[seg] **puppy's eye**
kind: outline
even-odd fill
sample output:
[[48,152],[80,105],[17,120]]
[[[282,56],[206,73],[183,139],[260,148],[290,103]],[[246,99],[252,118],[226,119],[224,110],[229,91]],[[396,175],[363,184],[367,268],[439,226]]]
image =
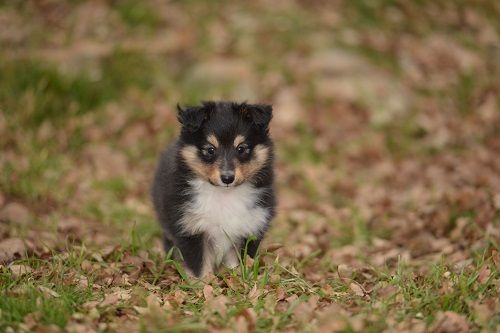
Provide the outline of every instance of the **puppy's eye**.
[[237,148],[237,150],[238,154],[242,156],[243,155],[249,154],[250,150],[247,144],[240,144]]
[[204,147],[202,151],[203,155],[207,156],[208,157],[213,157],[211,156],[215,155],[215,147],[213,146],[206,146],[208,147]]

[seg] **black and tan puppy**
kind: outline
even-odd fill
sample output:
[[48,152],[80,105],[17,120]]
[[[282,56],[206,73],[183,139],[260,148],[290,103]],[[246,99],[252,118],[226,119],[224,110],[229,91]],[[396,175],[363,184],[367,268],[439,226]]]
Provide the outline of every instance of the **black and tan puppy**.
[[156,172],[152,192],[154,206],[163,229],[165,250],[175,247],[180,251],[187,270],[192,276],[201,277],[210,272],[214,272],[222,265],[235,268],[239,262],[238,256],[245,251],[253,258],[274,214],[275,208],[275,200],[273,188],[273,145],[269,135],[269,123],[272,117],[272,107],[268,105],[255,105],[243,103],[221,102],[205,102],[198,106],[183,108],[178,107],[178,118],[182,126],[181,135],[166,150],[162,155]]

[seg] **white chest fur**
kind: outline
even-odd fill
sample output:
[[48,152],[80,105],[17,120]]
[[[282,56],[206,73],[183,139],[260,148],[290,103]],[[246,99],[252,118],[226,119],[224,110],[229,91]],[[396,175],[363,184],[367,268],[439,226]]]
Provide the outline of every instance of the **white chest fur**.
[[215,186],[201,180],[192,180],[190,184],[190,193],[194,198],[185,208],[183,218],[181,222],[186,233],[191,234],[197,234],[203,232],[207,237],[213,252],[213,263],[218,264],[222,261],[222,257],[236,245],[239,240],[250,235],[258,235],[264,226],[268,216],[268,211],[256,205],[261,190],[255,188],[249,184],[244,184],[234,187],[227,188]]

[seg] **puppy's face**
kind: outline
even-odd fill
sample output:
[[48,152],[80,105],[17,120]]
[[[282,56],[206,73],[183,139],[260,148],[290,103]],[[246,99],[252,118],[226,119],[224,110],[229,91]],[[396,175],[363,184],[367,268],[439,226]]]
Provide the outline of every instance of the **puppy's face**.
[[206,102],[200,106],[183,109],[179,108],[179,113],[178,117],[183,126],[181,133],[181,139],[183,143],[180,153],[182,158],[186,164],[198,177],[210,182],[213,186],[232,187],[240,185],[255,178],[262,169],[270,163],[272,155],[272,145],[269,136],[268,126],[272,116],[272,110],[270,106],[262,105],[239,104],[224,102]]

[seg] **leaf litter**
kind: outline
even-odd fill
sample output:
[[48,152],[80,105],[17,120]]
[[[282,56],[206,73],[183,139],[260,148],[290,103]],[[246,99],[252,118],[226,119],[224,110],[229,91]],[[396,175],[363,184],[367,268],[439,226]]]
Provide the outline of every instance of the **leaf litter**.
[[[97,332],[102,331],[182,331],[241,332],[262,331],[449,332],[496,331],[498,321],[500,169],[498,62],[490,46],[500,41],[488,12],[498,15],[498,7],[487,1],[475,7],[465,3],[463,9],[427,4],[373,5],[382,15],[372,22],[369,11],[339,3],[282,3],[278,20],[266,21],[264,4],[227,4],[222,10],[224,19],[206,15],[210,33],[205,44],[189,10],[205,13],[209,9],[198,3],[164,5],[146,0],[140,18],[113,4],[37,4],[46,8],[0,8],[0,19],[8,18],[10,26],[27,28],[2,32],[0,38],[10,45],[0,55],[11,62],[16,54],[58,69],[47,83],[21,91],[14,102],[0,94],[0,109],[19,108],[0,115],[0,150],[0,279],[2,291],[0,326],[2,330]],[[274,103],[276,116],[271,130],[276,144],[279,206],[277,218],[257,258],[234,270],[226,270],[200,281],[187,278],[178,263],[161,252],[160,232],[149,203],[149,184],[157,154],[176,132],[174,103],[208,95],[234,99],[258,98]],[[82,69],[96,84],[121,73],[101,88],[110,90],[102,104],[92,104],[89,112],[75,111],[86,101],[77,96],[68,105],[70,117],[48,117],[32,129],[28,120],[38,117],[37,106],[62,107],[40,97],[57,93],[58,85],[50,80],[71,81],[60,73],[75,75]],[[136,77],[129,62],[136,58],[159,67]],[[198,54],[197,44],[222,48],[209,57]],[[85,78],[74,86],[91,100],[96,92],[85,90]],[[23,316],[6,316],[13,303],[20,304]],[[47,20],[32,22],[30,10],[42,11]],[[40,319],[55,309],[63,309],[61,318]],[[24,29],[41,31],[37,41]],[[406,32],[391,29],[402,20]],[[26,306],[32,300],[39,309]]]

